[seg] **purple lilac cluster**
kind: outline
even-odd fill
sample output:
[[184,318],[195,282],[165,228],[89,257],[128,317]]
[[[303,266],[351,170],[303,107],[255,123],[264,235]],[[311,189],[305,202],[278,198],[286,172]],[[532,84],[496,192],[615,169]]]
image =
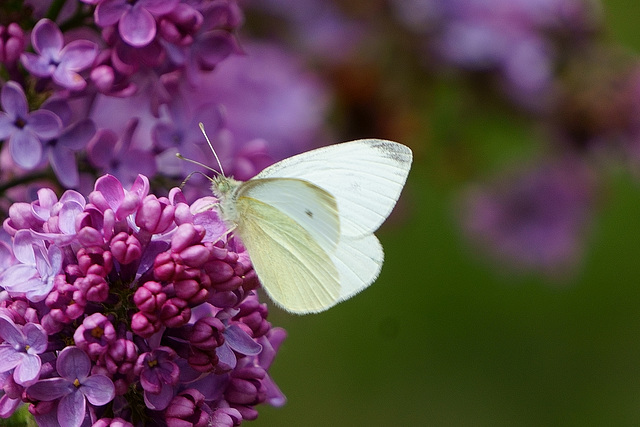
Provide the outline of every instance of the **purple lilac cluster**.
[[[263,49],[246,42],[242,47],[236,34],[243,21],[243,13],[235,0],[141,0],[134,2],[122,0],[30,0],[25,2],[13,0],[0,4],[0,68],[3,78],[0,82],[0,135],[3,163],[0,178],[10,188],[26,182],[38,184],[41,179],[87,194],[97,176],[107,173],[114,175],[126,185],[131,185],[139,173],[149,176],[156,185],[169,188],[197,168],[193,164],[177,160],[176,153],[213,165],[214,160],[198,129],[198,122],[204,123],[227,171],[241,179],[247,179],[275,160],[291,155],[315,143],[327,105],[325,90],[316,77],[308,73],[285,52],[275,47],[260,55]],[[267,135],[248,131],[257,116],[264,122],[288,116],[298,129],[293,137],[286,134],[286,126]],[[237,99],[273,97],[283,93],[291,94],[287,102],[274,101],[267,109],[259,102],[245,103],[241,112],[231,106]],[[218,67],[234,56],[247,58],[251,65],[231,68],[232,78],[219,81]],[[269,70],[268,78],[259,78],[259,70]],[[193,190],[188,200],[204,195]],[[27,199],[27,194],[14,194],[14,199]],[[215,92],[222,84],[226,94]]]
[[242,244],[226,234],[226,228],[211,206],[216,200],[211,196],[188,204],[180,189],[174,187],[166,198],[149,194],[149,179],[140,174],[128,190],[112,174],[99,178],[87,200],[74,190],[68,190],[58,199],[52,190],[41,189],[35,202],[14,204],[2,227],[11,237],[11,244],[0,243],[2,264],[0,283],[0,417],[8,417],[24,401],[40,426],[166,425],[171,426],[234,426],[257,417],[256,404],[282,405],[285,399],[267,372],[286,333],[267,322],[267,307],[258,301],[255,290],[260,284]]
[[401,0],[392,2],[399,19],[412,31],[424,37],[430,51],[442,62],[463,70],[486,73],[496,77],[500,87],[509,97],[521,106],[536,109],[547,106],[552,101],[554,76],[568,49],[577,50],[589,40],[600,24],[598,3],[582,0]]

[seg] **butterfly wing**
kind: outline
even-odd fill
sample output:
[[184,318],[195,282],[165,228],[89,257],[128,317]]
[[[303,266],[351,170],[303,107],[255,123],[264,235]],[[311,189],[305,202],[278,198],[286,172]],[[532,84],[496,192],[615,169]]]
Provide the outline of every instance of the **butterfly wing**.
[[295,178],[305,180],[327,191],[336,199],[340,220],[341,234],[345,236],[365,236],[375,231],[389,215],[399,196],[406,180],[412,161],[412,153],[409,148],[401,144],[390,141],[374,139],[365,139],[320,148],[285,159],[267,168],[257,175],[254,179],[269,178]]
[[247,249],[256,272],[265,290],[278,305],[288,311],[300,314],[323,311],[341,301],[340,273],[331,255],[337,251],[339,235],[339,222],[335,199],[325,191],[304,181],[292,179],[272,179],[258,180],[254,179],[242,184],[236,203],[239,215],[237,232]]

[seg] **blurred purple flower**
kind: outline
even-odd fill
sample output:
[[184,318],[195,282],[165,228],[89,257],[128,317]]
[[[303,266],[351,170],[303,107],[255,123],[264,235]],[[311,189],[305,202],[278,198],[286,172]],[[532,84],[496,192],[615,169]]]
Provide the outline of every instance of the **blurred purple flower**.
[[148,45],[154,38],[156,34],[156,22],[154,16],[159,16],[171,12],[179,2],[179,0],[140,0],[133,2],[125,0],[102,0],[97,5],[95,11],[95,20],[98,25],[105,27],[117,24],[120,35],[125,42],[135,47],[142,47]]
[[123,135],[119,137],[116,133],[108,129],[100,129],[89,143],[87,149],[88,158],[91,163],[105,173],[111,173],[126,184],[132,183],[138,174],[142,173],[150,176],[154,175],[156,170],[154,157],[152,153],[137,149],[131,147],[132,138],[139,121],[133,118],[128,124]]
[[275,45],[248,43],[244,47],[248,54],[241,56],[232,56],[217,66],[216,72],[205,77],[198,91],[192,96],[197,104],[214,101],[223,105],[225,112],[225,127],[230,131],[228,144],[237,151],[228,154],[234,158],[244,145],[256,139],[265,140],[269,143],[269,155],[274,159],[280,159],[308,149],[316,143],[321,133],[323,121],[328,108],[329,96],[327,91],[319,77],[304,68],[297,58]]
[[551,274],[564,273],[578,262],[585,229],[589,222],[589,214],[594,192],[592,178],[585,166],[575,160],[543,165],[530,172],[520,174],[513,179],[506,180],[493,188],[477,188],[469,191],[465,198],[464,227],[472,240],[502,263],[507,262],[518,268],[538,271]]
[[57,419],[61,426],[79,427],[84,422],[87,400],[91,405],[102,406],[113,400],[115,395],[113,382],[105,375],[90,375],[91,365],[90,359],[83,351],[76,347],[66,347],[60,353],[56,361],[56,369],[60,377],[50,378],[38,381],[27,389],[27,394],[35,400],[50,401],[60,399],[57,411]]
[[23,326],[16,325],[12,320],[7,317],[0,315],[0,337],[5,341],[0,344],[0,372],[4,372],[15,368],[13,373],[13,377],[16,383],[26,387],[36,381],[39,377],[41,365],[41,361],[38,355],[46,351],[48,343],[48,339],[47,334],[40,325],[32,323],[27,323]]
[[54,138],[59,135],[62,125],[60,118],[53,113],[42,109],[29,113],[27,99],[21,86],[15,82],[9,80],[2,88],[0,95],[0,101],[4,111],[0,113],[0,140],[9,138],[10,151],[15,162],[21,167],[30,169],[38,165],[41,159],[43,149],[41,141]]
[[86,81],[77,73],[91,66],[98,53],[98,46],[93,42],[86,40],[75,40],[64,46],[63,34],[54,22],[47,19],[42,19],[35,26],[31,35],[32,44],[37,54],[24,53],[21,58],[22,63],[29,72],[39,77],[51,77],[54,82],[65,88],[72,90],[82,90],[86,85]]
[[49,162],[60,183],[67,188],[75,188],[79,186],[79,176],[75,153],[76,152],[86,147],[89,142],[96,132],[96,127],[92,120],[87,118],[70,123],[71,118],[71,113],[70,108],[65,100],[48,100],[43,106],[43,108],[51,111],[60,117],[64,128],[58,137],[45,142],[45,148],[48,152]]

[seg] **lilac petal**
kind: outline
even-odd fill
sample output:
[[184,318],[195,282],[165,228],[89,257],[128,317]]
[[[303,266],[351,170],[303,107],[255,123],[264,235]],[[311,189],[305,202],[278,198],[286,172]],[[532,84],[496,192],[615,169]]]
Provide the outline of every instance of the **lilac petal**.
[[39,377],[41,366],[41,361],[39,356],[32,354],[23,354],[21,362],[16,367],[14,374],[14,378],[16,382],[21,385],[28,385]]
[[31,265],[35,265],[36,260],[33,246],[34,240],[31,234],[28,230],[19,230],[14,237],[13,246],[14,256],[22,263]]
[[58,116],[61,120],[63,127],[68,126],[71,122],[73,113],[69,105],[68,100],[60,98],[49,98],[43,104],[41,108],[52,112]]
[[46,273],[49,276],[51,276],[59,273],[62,267],[63,257],[62,251],[58,246],[53,245],[48,248],[47,254],[47,258],[49,262],[49,267]]
[[[8,345],[12,346],[21,345],[25,342],[25,338],[23,334],[12,321],[7,318],[0,316],[0,336]],[[0,372],[2,372],[1,368]]]
[[114,399],[115,393],[115,388],[113,382],[107,377],[103,375],[93,375],[86,379],[80,387],[80,391],[84,394],[90,403],[97,406],[102,406]]
[[42,155],[42,144],[34,132],[23,130],[13,134],[10,140],[10,152],[17,165],[26,169],[32,169],[40,162]]
[[11,135],[17,128],[14,124],[14,119],[12,118],[4,112],[0,112],[0,139],[5,139]]
[[9,398],[5,393],[0,399],[0,418],[9,418],[17,408],[22,402],[20,398],[13,399]]
[[96,180],[95,187],[95,191],[101,193],[108,206],[112,209],[117,209],[123,201],[125,197],[125,191],[118,179],[112,175],[104,175]]
[[0,344],[0,372],[5,372],[15,367],[22,361],[24,354],[15,350],[11,345],[2,343],[4,344]]
[[139,0],[140,5],[146,9],[150,12],[156,15],[160,15],[169,13],[176,7],[180,0]]
[[67,347],[61,351],[56,362],[56,367],[59,374],[63,377],[73,382],[76,379],[83,381],[89,374],[91,367],[91,362],[87,354],[82,350],[76,347]]
[[65,68],[75,71],[81,71],[92,65],[98,53],[98,47],[95,43],[88,40],[74,40],[67,45],[61,52],[61,57],[64,64]]
[[26,52],[21,55],[21,62],[26,69],[32,74],[39,77],[48,77],[55,71],[56,67],[49,59],[42,56],[27,52]]
[[57,67],[52,76],[54,82],[63,87],[72,90],[77,91],[81,90],[85,88],[87,83],[81,75],[62,66]]
[[170,402],[173,397],[174,393],[173,387],[167,384],[163,384],[161,391],[157,394],[150,393],[146,391],[144,393],[144,399],[145,403],[149,409],[156,410],[164,410],[168,406]]
[[16,118],[20,117],[24,118],[28,113],[28,107],[26,97],[21,86],[15,82],[9,80],[2,88],[0,95],[1,104],[5,112],[6,112],[15,119]]
[[87,148],[89,159],[93,165],[99,168],[103,168],[107,166],[117,151],[118,138],[114,131],[106,129],[99,129],[97,132],[89,143]]
[[147,45],[152,41],[156,34],[156,23],[154,18],[151,13],[144,8],[136,4],[121,17],[119,24],[119,32],[123,40],[130,45],[136,47],[142,47]]
[[29,284],[30,279],[37,274],[37,270],[33,266],[22,264],[18,264],[7,269],[4,273],[0,282],[0,285],[10,292],[20,292],[17,290],[13,290],[20,284]]
[[245,355],[258,355],[262,349],[262,346],[253,340],[243,329],[236,325],[233,324],[226,328],[224,332],[225,340],[233,350]]
[[124,13],[132,7],[124,0],[104,0],[97,5],[94,14],[96,23],[100,26],[104,27],[116,24],[121,18]]
[[59,144],[72,149],[77,150],[84,148],[89,141],[96,133],[96,127],[94,123],[91,119],[84,119],[69,127],[58,139],[58,144]]
[[45,352],[47,348],[48,342],[48,338],[47,334],[41,326],[33,323],[28,323],[22,327],[22,332],[25,337],[26,341],[30,347],[28,352],[32,354],[39,354]]
[[42,54],[46,51],[49,51],[57,53],[61,50],[64,44],[62,33],[55,23],[48,19],[42,19],[34,27],[31,38],[34,48],[37,52]]
[[76,231],[75,221],[77,216],[82,213],[84,209],[82,205],[74,201],[69,201],[64,203],[58,217],[60,231],[66,234],[74,234]]
[[222,346],[217,347],[215,351],[217,356],[219,360],[219,366],[222,368],[226,368],[230,370],[236,367],[237,361],[235,354],[229,345],[225,342]]
[[75,389],[72,393],[66,395],[60,400],[57,412],[58,421],[61,426],[80,427],[85,417],[86,411],[86,398],[79,390]]
[[61,184],[65,187],[72,188],[79,186],[79,174],[76,162],[74,151],[64,146],[58,146],[50,151],[49,159],[53,170]]
[[45,401],[52,401],[68,394],[74,390],[75,386],[70,382],[62,378],[57,377],[38,381],[38,382],[30,386],[27,390],[27,394],[34,399]]
[[218,30],[212,30],[202,37],[202,39],[197,50],[198,60],[205,66],[210,67],[214,66],[235,52],[240,50],[233,35],[226,31]]
[[32,131],[39,137],[43,139],[51,139],[59,136],[62,128],[62,122],[59,117],[49,110],[40,109],[31,113],[25,129],[28,129]]

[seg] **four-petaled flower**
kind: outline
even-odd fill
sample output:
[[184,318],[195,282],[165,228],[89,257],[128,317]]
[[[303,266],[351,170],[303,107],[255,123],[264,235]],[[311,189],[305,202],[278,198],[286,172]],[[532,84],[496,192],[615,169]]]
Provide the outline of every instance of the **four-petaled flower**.
[[41,326],[33,323],[27,323],[23,326],[16,325],[10,318],[4,316],[0,316],[0,336],[4,341],[0,346],[0,372],[5,372],[14,369],[13,375],[15,382],[23,386],[27,386],[36,381],[39,377],[41,365],[41,361],[38,355],[46,351],[48,343],[48,338],[47,334]]
[[58,356],[56,363],[56,369],[60,377],[50,378],[41,380],[27,388],[27,394],[35,400],[48,401],[59,400],[57,411],[57,419],[61,426],[78,427],[83,423],[85,417],[87,400],[91,405],[102,406],[113,400],[115,393],[115,388],[113,383],[107,376],[99,374],[90,376],[91,361],[85,352],[73,346],[62,350]]
[[88,40],[75,40],[64,46],[63,34],[54,22],[47,19],[42,19],[35,26],[31,36],[34,49],[38,54],[23,53],[21,57],[22,64],[34,75],[41,77],[51,77],[55,83],[67,89],[76,90],[84,89],[86,81],[77,73],[91,66],[98,54],[98,45]]
[[41,160],[43,149],[41,141],[54,138],[59,135],[62,125],[60,118],[50,111],[40,109],[30,113],[25,94],[21,86],[15,82],[9,81],[3,85],[0,95],[0,102],[4,111],[0,113],[0,141],[8,138],[11,156],[18,166],[27,169],[33,169]]

